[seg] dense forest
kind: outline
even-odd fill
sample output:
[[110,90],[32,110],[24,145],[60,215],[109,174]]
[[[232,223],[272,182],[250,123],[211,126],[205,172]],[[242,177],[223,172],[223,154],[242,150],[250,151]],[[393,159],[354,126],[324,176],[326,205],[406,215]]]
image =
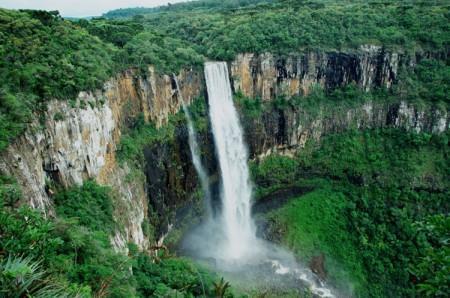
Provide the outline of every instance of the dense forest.
[[[329,52],[355,51],[364,44],[379,45],[387,51],[395,50],[425,56],[413,70],[402,70],[397,83],[388,90],[381,87],[366,93],[352,85],[332,90],[315,89],[311,94],[288,99],[281,97],[269,102],[236,94],[234,99],[245,123],[272,111],[293,110],[314,113],[318,106],[331,110],[337,107],[351,107],[366,101],[391,102],[400,99],[420,105],[430,105],[448,113],[450,81],[450,5],[445,1],[228,0],[224,1],[203,0],[152,8],[127,8],[111,11],[92,19],[65,20],[57,11],[13,10],[0,9],[0,153],[22,134],[32,122],[44,123],[42,116],[50,100],[74,101],[79,92],[100,89],[107,80],[124,70],[133,68],[145,77],[149,64],[154,65],[159,73],[171,74],[186,69],[201,69],[206,60],[232,61],[239,53],[271,53],[284,56],[309,50]],[[382,128],[331,134],[319,142],[310,141],[293,156],[272,155],[261,161],[251,160],[251,170],[255,185],[255,202],[282,189],[303,188],[311,191],[290,199],[285,205],[266,214],[269,238],[292,250],[299,259],[306,262],[319,251],[327,257],[329,281],[344,293],[358,297],[448,297],[450,292],[449,143],[448,131],[440,135]],[[52,184],[55,214],[44,214],[22,203],[22,192],[16,180],[0,169],[0,297],[247,297],[211,271],[186,258],[178,257],[168,250],[154,256],[141,251],[133,243],[128,244],[128,256],[114,250],[109,238],[115,229],[121,228],[112,215],[117,199],[111,188],[90,180],[81,185],[68,188]],[[154,123],[143,123],[140,118],[122,137],[118,152],[118,161],[127,163],[134,169],[143,165],[143,147],[173,141],[175,128],[185,125],[184,114],[180,112],[171,117],[167,125],[157,129]],[[190,108],[199,131],[203,133],[208,129],[205,98],[195,100]],[[149,239],[155,240],[152,224],[147,224],[143,229]],[[346,282],[353,286],[350,292]]]

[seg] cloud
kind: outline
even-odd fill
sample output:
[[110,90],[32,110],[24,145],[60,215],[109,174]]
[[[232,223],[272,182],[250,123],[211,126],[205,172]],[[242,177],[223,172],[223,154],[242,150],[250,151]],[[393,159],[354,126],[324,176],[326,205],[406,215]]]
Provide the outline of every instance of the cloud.
[[0,7],[12,9],[31,9],[54,10],[59,10],[62,16],[84,17],[85,16],[98,16],[112,9],[134,7],[151,7],[168,4],[167,3],[185,2],[185,0],[62,0],[2,0],[0,3]]

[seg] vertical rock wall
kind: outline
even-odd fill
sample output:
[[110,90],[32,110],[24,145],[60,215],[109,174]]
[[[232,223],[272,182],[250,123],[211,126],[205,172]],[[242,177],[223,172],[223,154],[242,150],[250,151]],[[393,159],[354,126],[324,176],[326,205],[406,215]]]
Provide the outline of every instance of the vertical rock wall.
[[368,45],[362,47],[358,50],[346,52],[334,52],[310,51],[300,54],[294,54],[286,56],[278,56],[267,53],[256,55],[251,53],[241,54],[230,64],[230,71],[235,92],[239,91],[249,98],[259,97],[263,100],[270,100],[277,96],[283,96],[290,97],[296,95],[307,95],[314,85],[319,85],[326,89],[331,89],[353,83],[357,84],[361,88],[367,91],[376,86],[384,86],[388,88],[396,81],[400,67],[404,65],[413,66],[415,62],[415,57],[410,57],[403,53],[397,52],[389,52],[378,46]]
[[242,121],[245,128],[246,137],[252,158],[262,158],[273,153],[291,155],[303,147],[310,138],[318,142],[321,137],[327,134],[342,132],[351,129],[394,128],[404,129],[408,131],[422,132],[440,134],[450,129],[450,115],[447,110],[439,109],[431,105],[423,106],[416,105],[402,101],[387,103],[369,101],[364,103],[358,104],[350,108],[343,106],[338,103],[332,107],[318,105],[313,112],[305,109],[288,107],[282,110],[274,108],[265,110],[260,117],[254,118],[244,116]]
[[[50,101],[44,116],[45,122],[41,123],[37,120],[30,124],[29,129],[3,152],[0,155],[0,171],[4,174],[14,176],[20,184],[24,197],[31,206],[41,209],[48,214],[53,213],[51,196],[53,192],[50,186],[54,183],[67,187],[73,185],[80,185],[87,179],[95,179],[98,183],[111,186],[118,195],[119,202],[115,202],[116,208],[115,214],[116,220],[123,224],[125,232],[114,235],[113,242],[118,249],[124,248],[129,240],[143,248],[148,245],[140,225],[147,215],[147,199],[145,179],[129,179],[131,172],[127,164],[119,164],[116,159],[116,150],[123,130],[142,112],[146,121],[152,121],[160,126],[167,122],[169,115],[179,111],[181,103],[169,76],[156,74],[151,66],[146,76],[139,75],[131,70],[123,73],[105,83],[103,90],[92,92],[81,92],[75,101]],[[200,94],[202,87],[202,77],[193,71],[183,71],[177,76],[182,85],[181,91],[187,103]]]

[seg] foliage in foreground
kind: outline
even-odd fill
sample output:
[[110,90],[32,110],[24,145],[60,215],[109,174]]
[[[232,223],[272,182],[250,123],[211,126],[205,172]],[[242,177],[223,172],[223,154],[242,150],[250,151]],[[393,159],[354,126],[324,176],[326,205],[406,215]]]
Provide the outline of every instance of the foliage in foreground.
[[[273,230],[282,235],[280,241],[295,251],[307,262],[314,255],[324,252],[330,280],[339,280],[344,272],[355,287],[355,293],[363,296],[384,297],[388,296],[407,297],[413,295],[442,296],[449,291],[448,213],[450,208],[448,200],[449,194],[448,175],[449,171],[448,156],[448,136],[410,133],[396,130],[375,130],[362,132],[349,132],[324,138],[320,145],[311,143],[293,159],[280,156],[271,156],[259,165],[252,166],[255,182],[269,193],[275,190],[266,186],[275,185],[276,189],[307,185],[315,187],[314,191],[291,201],[284,207],[272,213]],[[286,165],[286,171],[281,170],[280,165]]]
[[[28,294],[34,297],[140,297],[176,295],[191,297],[205,295],[209,297],[213,290],[213,276],[188,260],[172,257],[153,259],[139,251],[131,244],[129,256],[116,253],[110,243],[110,233],[114,227],[110,204],[110,189],[97,185],[89,180],[82,186],[60,191],[57,195],[56,204],[57,218],[50,220],[43,217],[40,213],[25,206],[18,208],[5,196],[0,196],[0,265],[2,269],[0,273],[0,292],[2,297],[23,297]],[[2,177],[0,193],[7,189],[18,188],[12,180]],[[25,294],[18,295],[19,291]]]
[[0,297],[51,297],[63,297],[67,296],[63,287],[57,283],[53,284],[51,280],[47,278],[46,273],[41,267],[39,262],[34,261],[30,258],[8,256],[8,258],[3,259],[0,265]]

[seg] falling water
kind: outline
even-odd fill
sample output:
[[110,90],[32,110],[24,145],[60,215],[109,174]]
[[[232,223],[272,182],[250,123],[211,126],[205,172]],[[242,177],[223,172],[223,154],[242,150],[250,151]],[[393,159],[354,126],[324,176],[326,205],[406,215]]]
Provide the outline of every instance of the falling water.
[[249,178],[249,172],[247,164],[248,158],[247,150],[244,144],[242,131],[237,113],[233,103],[227,67],[225,62],[208,62],[205,66],[205,76],[209,100],[209,110],[211,123],[219,161],[222,181],[221,195],[222,199],[222,223],[226,240],[223,245],[226,259],[237,259],[252,253],[250,249],[255,238],[255,231],[251,216],[251,203],[252,189]]
[[199,177],[202,190],[204,194],[204,199],[206,211],[207,216],[211,216],[212,212],[211,213],[210,201],[211,197],[208,179],[205,168],[201,161],[200,154],[200,150],[197,139],[197,135],[194,127],[192,118],[190,113],[182,96],[177,78],[174,74],[172,79],[174,79],[177,90],[178,95],[182,104],[183,111],[185,115],[187,121],[188,131],[188,140],[191,153],[192,160],[197,173]]

